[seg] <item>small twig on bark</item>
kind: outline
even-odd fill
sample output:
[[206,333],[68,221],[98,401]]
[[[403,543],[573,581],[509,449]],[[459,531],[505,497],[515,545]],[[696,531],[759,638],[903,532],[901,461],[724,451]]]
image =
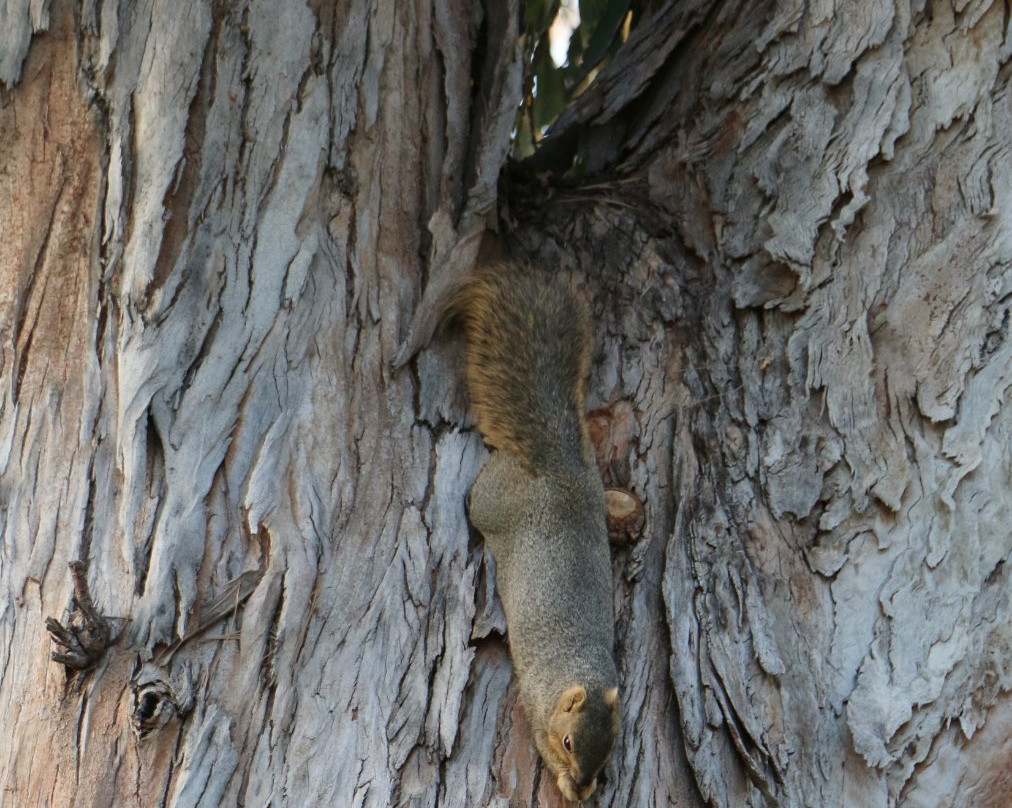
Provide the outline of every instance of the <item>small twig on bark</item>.
[[224,618],[235,615],[238,609],[253,592],[264,574],[259,570],[249,570],[226,584],[220,594],[212,601],[201,608],[201,618],[196,628],[178,639],[158,654],[154,660],[155,665],[162,666],[168,664],[174,654],[184,645]]
[[[199,621],[196,627],[164,649],[138,671],[131,684],[133,703],[130,721],[137,738],[141,742],[153,732],[162,728],[175,716],[184,716],[192,707],[192,685],[188,674],[170,675],[170,663],[178,650],[224,619],[234,616],[262,579],[263,569],[247,571],[226,584],[216,598],[201,608]],[[235,632],[206,639],[215,641],[238,639],[239,635]]]

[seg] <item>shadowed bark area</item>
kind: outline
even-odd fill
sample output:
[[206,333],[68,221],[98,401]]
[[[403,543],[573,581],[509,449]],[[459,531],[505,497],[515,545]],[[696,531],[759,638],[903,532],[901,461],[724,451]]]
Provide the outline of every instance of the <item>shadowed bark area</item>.
[[[1012,427],[1009,416],[1012,231],[1008,12],[999,3],[804,4],[656,3],[634,20],[631,39],[560,120],[535,157],[500,177],[521,92],[517,5],[455,2],[147,3],[10,3],[0,14],[0,218],[11,224],[0,241],[0,691],[0,803],[46,806],[564,805],[536,757],[511,679],[504,620],[480,537],[468,534],[463,498],[486,454],[465,410],[458,345],[440,338],[419,352],[441,292],[473,266],[483,231],[496,226],[510,251],[581,279],[591,300],[595,344],[587,402],[605,482],[631,490],[646,506],[644,538],[613,550],[623,730],[594,805],[1001,806],[1008,790],[1011,650],[1008,572]],[[84,560],[94,609],[125,627],[94,669],[69,681],[44,630],[46,616],[66,624],[74,603],[69,561]]]

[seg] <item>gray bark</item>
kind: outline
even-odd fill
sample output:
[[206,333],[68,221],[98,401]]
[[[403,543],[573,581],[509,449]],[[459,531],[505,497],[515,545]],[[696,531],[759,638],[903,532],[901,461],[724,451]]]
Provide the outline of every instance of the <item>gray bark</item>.
[[[578,148],[589,166],[618,167],[614,202],[631,200],[623,186],[639,189],[637,214],[620,205],[579,221],[566,241],[586,246],[580,264],[628,262],[636,268],[604,304],[615,324],[607,335],[596,390],[632,392],[640,430],[632,483],[654,507],[647,575],[662,566],[663,618],[671,633],[670,669],[688,758],[703,797],[719,805],[768,805],[767,791],[785,805],[1002,805],[1007,801],[1008,741],[1009,679],[1010,421],[1005,399],[1012,375],[1008,330],[1012,272],[1008,7],[986,4],[862,4],[843,13],[810,4],[674,4],[659,14],[561,123],[541,166],[560,165]],[[644,751],[624,746],[619,771],[630,771]],[[623,648],[625,665],[642,652]]]
[[[542,775],[512,685],[503,618],[480,538],[469,534],[462,501],[486,453],[468,421],[454,345],[441,338],[425,346],[442,292],[474,263],[483,231],[502,213],[512,250],[582,279],[594,301],[596,332],[589,404],[604,475],[646,503],[645,537],[613,552],[623,728],[596,805],[999,806],[1006,802],[1012,679],[1008,558],[1010,547],[1012,218],[1008,13],[1001,3],[716,4],[687,0],[659,8],[557,125],[545,146],[496,198],[521,80],[515,6],[448,2],[324,4],[149,2],[9,3],[0,13],[0,347],[0,806],[562,805],[551,778]],[[43,627],[47,615],[68,623],[72,560],[87,560],[91,597],[120,634],[94,670],[68,680]],[[542,187],[580,154],[582,181]]]

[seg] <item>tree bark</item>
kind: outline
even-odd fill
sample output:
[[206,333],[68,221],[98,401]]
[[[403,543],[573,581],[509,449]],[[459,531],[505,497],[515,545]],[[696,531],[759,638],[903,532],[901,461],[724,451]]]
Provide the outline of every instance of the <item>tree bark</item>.
[[[510,252],[580,278],[595,303],[591,425],[607,483],[628,488],[646,505],[644,538],[613,550],[623,728],[596,805],[1004,806],[1012,750],[1012,637],[1009,633],[1010,434],[1012,207],[1008,8],[996,2],[857,4],[675,2],[637,5],[630,39],[524,166],[511,165],[500,188],[523,71],[517,3],[322,3],[88,2],[10,3],[0,14],[0,217],[10,226],[0,244],[0,723],[0,806],[563,805],[550,776],[543,776],[511,683],[505,626],[480,536],[469,535],[463,499],[486,454],[469,421],[452,340],[428,341],[443,292],[475,263],[484,232],[498,226]],[[52,661],[47,616],[71,638],[107,627],[112,643],[81,671]]]

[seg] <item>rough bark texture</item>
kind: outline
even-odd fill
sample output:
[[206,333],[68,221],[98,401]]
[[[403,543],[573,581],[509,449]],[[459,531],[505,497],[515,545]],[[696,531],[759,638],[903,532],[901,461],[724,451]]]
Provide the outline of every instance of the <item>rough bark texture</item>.
[[[613,170],[614,213],[598,207],[563,231],[581,266],[629,264],[633,271],[601,297],[613,329],[605,338],[596,387],[606,397],[632,392],[641,430],[631,486],[653,504],[652,548],[631,602],[661,586],[671,645],[670,668],[689,760],[703,796],[719,805],[762,805],[767,791],[783,805],[1004,805],[1008,795],[1010,650],[1008,574],[1012,421],[1003,402],[1012,377],[1009,339],[1012,245],[1008,7],[1001,3],[861,3],[843,13],[832,4],[673,4],[640,30],[616,64],[563,120],[540,166],[564,165],[578,147],[588,167]],[[626,773],[649,752],[628,743],[618,769]],[[621,649],[624,666],[643,655],[638,644]],[[638,211],[626,212],[632,190],[639,190]],[[623,697],[637,702],[638,675]],[[978,732],[1006,740],[978,743]],[[673,412],[673,434],[661,426]]]
[[[551,778],[542,776],[512,687],[503,620],[479,538],[469,536],[462,501],[485,453],[467,422],[453,345],[437,341],[395,373],[390,367],[431,331],[431,299],[471,265],[494,208],[520,83],[515,6],[447,1],[315,3],[87,2],[10,2],[0,12],[0,660],[0,806],[561,805]],[[514,223],[513,250],[585,279],[597,323],[590,398],[604,474],[646,503],[645,538],[614,551],[623,730],[597,805],[1004,806],[1010,786],[1012,685],[1009,579],[1012,419],[1004,401],[1012,376],[1012,167],[1009,8],[997,2],[721,3],[687,0],[658,6],[499,201]],[[96,669],[68,682],[43,627],[47,615],[67,621],[73,559],[85,559],[94,603],[125,628]],[[585,180],[545,192],[543,171],[568,167],[579,152]]]

